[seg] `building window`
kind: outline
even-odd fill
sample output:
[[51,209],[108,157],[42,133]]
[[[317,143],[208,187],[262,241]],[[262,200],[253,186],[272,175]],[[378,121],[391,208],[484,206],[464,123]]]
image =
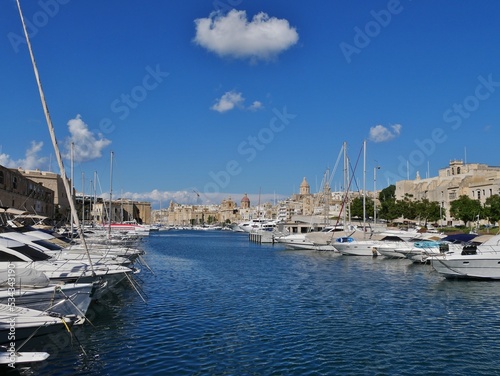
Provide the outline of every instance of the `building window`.
[[13,189],[17,189],[17,178],[15,175],[12,180],[12,183]]
[[481,192],[479,189],[477,192],[477,199],[480,200],[481,198]]
[[4,183],[4,172],[2,171],[0,171],[0,185],[3,185]]
[[461,168],[459,167],[457,167],[457,174],[460,174],[461,172]]

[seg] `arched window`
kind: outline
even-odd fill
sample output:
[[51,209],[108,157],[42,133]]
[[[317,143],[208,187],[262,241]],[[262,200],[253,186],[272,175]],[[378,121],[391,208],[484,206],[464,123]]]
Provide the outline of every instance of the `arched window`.
[[457,167],[457,174],[460,174],[461,172],[461,168],[459,167]]

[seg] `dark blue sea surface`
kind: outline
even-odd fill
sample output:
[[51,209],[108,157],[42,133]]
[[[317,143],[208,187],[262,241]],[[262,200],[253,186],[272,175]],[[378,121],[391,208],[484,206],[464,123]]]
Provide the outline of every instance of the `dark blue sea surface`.
[[278,245],[261,245],[249,242],[245,234],[220,231],[168,231],[153,234],[143,242],[145,258],[155,274],[143,267],[138,281],[145,303],[133,288],[125,284],[106,299],[93,306],[90,315],[92,323],[74,330],[75,335],[71,342],[66,335],[44,339],[45,348],[53,354],[47,361],[25,372],[30,375],[323,375],[500,375],[500,282],[462,281],[445,280],[428,265],[415,265],[406,260],[342,256],[332,252],[304,251],[289,251]]

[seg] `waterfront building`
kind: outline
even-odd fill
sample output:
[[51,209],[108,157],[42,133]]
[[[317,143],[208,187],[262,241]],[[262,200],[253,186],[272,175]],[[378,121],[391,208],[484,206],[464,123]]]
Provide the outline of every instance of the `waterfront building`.
[[62,177],[60,175],[53,172],[37,170],[26,170],[18,167],[17,171],[26,178],[40,184],[53,191],[53,203],[56,213],[49,217],[58,217],[64,219],[69,219],[71,210],[70,205],[70,198],[67,196]]
[[37,182],[29,178],[23,174],[21,169],[10,169],[0,165],[0,205],[6,207],[17,209],[31,213],[53,218],[55,214],[54,199],[55,193],[50,187],[42,183]]
[[116,200],[112,200],[111,204],[107,201],[99,200],[92,204],[92,215],[95,223],[109,223],[109,218],[108,214],[110,211],[111,206],[111,222],[122,222],[135,221],[140,224],[151,224],[151,203],[124,199],[118,199]]
[[440,169],[436,177],[422,179],[418,171],[414,180],[404,180],[396,182],[396,199],[401,200],[406,197],[416,200],[426,199],[440,203],[442,210],[442,215],[446,225],[460,224],[450,216],[449,210],[452,202],[463,195],[467,196],[472,199],[479,200],[483,206],[488,197],[500,194],[500,167],[476,163],[465,163],[460,160],[452,160],[446,168]]
[[231,197],[226,198],[228,199],[223,199],[219,207],[218,215],[218,219],[220,223],[230,223],[235,222],[236,219],[238,215],[238,210],[236,202],[231,199]]

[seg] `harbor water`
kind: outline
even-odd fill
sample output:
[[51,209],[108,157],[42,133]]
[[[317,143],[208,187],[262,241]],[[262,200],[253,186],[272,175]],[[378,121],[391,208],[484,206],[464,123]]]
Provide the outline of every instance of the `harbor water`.
[[344,256],[331,252],[285,250],[282,246],[251,243],[246,234],[221,231],[166,231],[152,234],[144,241],[145,257],[154,274],[143,267],[138,281],[145,303],[134,289],[126,285],[93,306],[89,316],[92,323],[75,329],[71,341],[67,334],[44,339],[45,350],[52,354],[47,361],[22,372],[31,375],[362,375],[491,375],[500,373],[500,282],[444,280],[428,265],[415,265],[406,260]]

